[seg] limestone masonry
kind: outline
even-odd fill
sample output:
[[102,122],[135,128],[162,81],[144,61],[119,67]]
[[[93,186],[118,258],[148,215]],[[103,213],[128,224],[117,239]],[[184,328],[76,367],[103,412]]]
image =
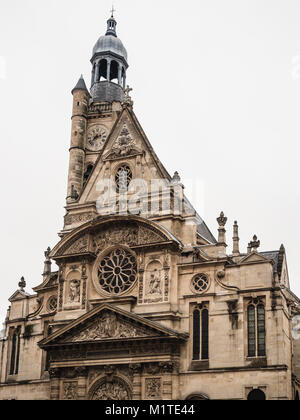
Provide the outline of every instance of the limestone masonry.
[[[226,217],[222,212],[217,219],[218,235],[217,240],[186,198],[179,174],[170,176],[156,155],[133,111],[133,102],[126,81],[128,66],[127,52],[116,33],[117,22],[112,14],[107,23],[107,33],[97,41],[92,54],[92,80],[89,92],[82,77],[73,90],[73,108],[66,213],[58,244],[45,252],[43,280],[30,295],[25,291],[26,281],[22,277],[18,289],[11,297],[6,319],[4,336],[0,341],[0,399],[69,400],[194,400],[217,399],[258,400],[299,399],[300,385],[300,303],[290,289],[285,247],[279,245],[275,251],[262,252],[259,239],[254,236],[245,252],[240,250],[238,223],[233,225],[233,250],[228,249],[226,238]],[[52,271],[52,262],[57,263],[58,271]]]

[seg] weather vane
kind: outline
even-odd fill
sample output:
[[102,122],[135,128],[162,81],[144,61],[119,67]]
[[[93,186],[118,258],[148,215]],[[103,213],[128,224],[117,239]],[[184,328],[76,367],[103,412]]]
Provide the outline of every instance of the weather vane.
[[116,12],[116,9],[114,9],[114,5],[112,5],[111,16],[114,17],[114,12]]

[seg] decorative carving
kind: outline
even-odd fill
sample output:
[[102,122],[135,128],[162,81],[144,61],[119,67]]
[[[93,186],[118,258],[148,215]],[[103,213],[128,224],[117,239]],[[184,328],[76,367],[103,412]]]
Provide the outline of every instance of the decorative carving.
[[148,272],[148,278],[146,292],[146,297],[145,301],[146,303],[150,303],[161,302],[163,299],[162,289],[161,284],[162,280],[161,275],[162,275],[162,271],[155,268],[152,272]]
[[24,277],[21,277],[21,279],[19,283],[18,284],[19,288],[21,289],[19,290],[24,292],[25,290],[26,285],[26,281],[25,281]]
[[132,107],[133,105],[134,104],[130,95],[130,93],[133,89],[128,86],[127,87],[125,90],[125,95],[124,99],[122,103],[122,107]]
[[146,387],[146,398],[151,399],[160,399],[161,397],[161,378],[146,378],[146,383],[145,381]]
[[62,399],[65,400],[77,400],[78,394],[78,383],[76,382],[64,382],[63,385],[63,395]]
[[82,366],[80,367],[75,367],[75,373],[77,377],[87,377],[88,375],[88,368]]
[[217,221],[220,227],[225,227],[226,224],[228,219],[227,218],[226,216],[225,218],[224,212],[221,212],[220,215],[221,216],[217,218]]
[[47,372],[49,372],[49,375],[51,379],[55,379],[60,378],[60,370],[58,368],[55,368],[51,369]]
[[104,381],[98,385],[94,391],[93,391],[91,396],[91,400],[131,400],[131,394],[129,389],[125,382],[119,378],[115,377],[110,381]]
[[94,214],[92,213],[84,213],[86,214],[81,214],[69,215],[69,214],[65,216],[65,225],[68,226],[74,224],[80,223],[82,224],[87,222],[93,219],[94,218]]
[[88,252],[88,237],[86,236],[82,236],[84,237],[80,238],[76,241],[67,249],[66,254],[77,254],[85,252]]
[[112,251],[103,258],[99,266],[98,273],[99,284],[104,291],[109,294],[118,295],[128,290],[135,282],[137,274],[137,264],[135,256],[130,252],[124,249],[119,248]]
[[164,241],[165,239],[163,236],[153,231],[148,228],[140,226],[133,224],[125,226],[122,224],[116,224],[111,227],[105,227],[102,231],[95,235],[93,243],[96,253],[103,250],[106,246],[113,245],[118,245],[120,244],[129,246],[129,247],[141,245],[158,243]]
[[164,300],[166,303],[169,299],[169,270],[167,267],[165,270],[165,287]]
[[81,281],[79,280],[71,280],[69,286],[69,302],[72,303],[79,303],[80,301],[80,289]]
[[111,159],[118,158],[130,155],[132,154],[141,153],[141,152],[138,148],[136,143],[132,138],[127,127],[126,123],[124,123],[123,127],[119,136],[114,143],[109,154],[105,157]]
[[201,274],[197,275],[193,278],[191,283],[191,287],[194,293],[200,294],[205,292],[209,289],[210,281],[208,276],[204,274]]
[[137,364],[131,364],[129,365],[129,369],[131,370],[133,374],[140,374],[142,370],[142,364],[141,364],[135,363]]
[[47,304],[47,308],[48,312],[50,312],[51,313],[56,311],[57,309],[58,302],[57,301],[57,296],[51,296],[48,300]]
[[81,332],[75,335],[67,341],[73,342],[96,341],[106,339],[128,338],[141,337],[145,337],[149,335],[144,328],[132,325],[118,319],[117,315],[113,312],[104,311],[99,318]]

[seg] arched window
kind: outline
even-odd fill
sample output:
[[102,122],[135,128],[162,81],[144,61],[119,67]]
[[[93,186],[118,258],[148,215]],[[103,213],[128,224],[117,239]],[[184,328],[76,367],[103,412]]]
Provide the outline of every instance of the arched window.
[[299,393],[300,392],[296,391],[295,398],[295,400],[299,400]]
[[9,374],[12,375],[17,375],[19,370],[19,366],[20,348],[20,328],[18,328],[13,334],[11,340],[11,344],[10,369]]
[[94,167],[94,165],[93,164],[89,164],[87,167],[85,172],[84,175],[83,181],[84,185],[85,185]]
[[102,59],[100,62],[99,74],[99,78],[96,82],[104,80],[107,80],[107,61],[106,59]]
[[248,340],[248,357],[262,357],[266,355],[265,342],[265,306],[256,299],[248,306],[247,314]]
[[209,360],[209,317],[208,310],[204,307],[199,307],[193,311],[193,360]]
[[116,79],[118,82],[118,72],[119,67],[117,62],[113,60],[111,63],[110,72],[110,81],[112,81]]
[[256,390],[252,390],[248,395],[247,400],[251,401],[252,400],[266,400],[266,396],[264,392],[263,391],[259,389],[254,389]]

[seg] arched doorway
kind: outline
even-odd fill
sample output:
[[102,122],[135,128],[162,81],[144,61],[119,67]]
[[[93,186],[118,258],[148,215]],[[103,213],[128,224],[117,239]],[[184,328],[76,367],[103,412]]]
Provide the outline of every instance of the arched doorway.
[[254,389],[256,390],[252,390],[248,395],[247,400],[251,401],[252,400],[266,400],[266,396],[264,392],[263,391],[259,389]]
[[186,400],[209,400],[209,397],[206,395],[202,393],[194,393],[196,394],[192,394],[187,397]]
[[92,400],[131,400],[132,396],[130,388],[126,382],[122,379],[118,377],[112,377],[108,378],[102,378],[93,385],[89,393],[89,399]]

